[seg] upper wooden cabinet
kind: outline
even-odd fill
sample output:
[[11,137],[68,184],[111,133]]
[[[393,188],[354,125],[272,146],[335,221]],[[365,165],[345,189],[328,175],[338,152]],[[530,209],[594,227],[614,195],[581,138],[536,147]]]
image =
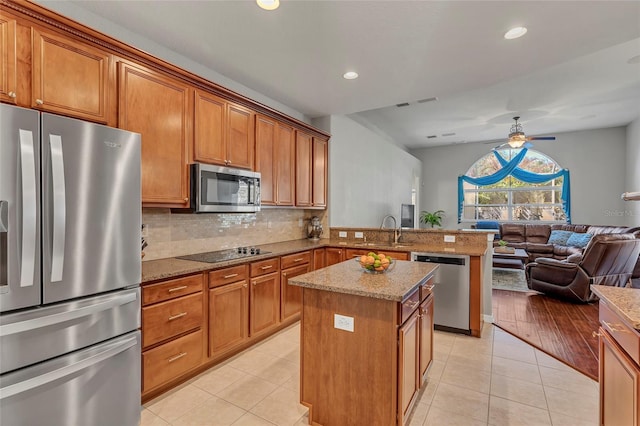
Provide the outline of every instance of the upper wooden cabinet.
[[296,131],[296,206],[303,207],[308,207],[312,205],[312,158],[313,140],[312,136],[301,131]]
[[184,207],[189,206],[189,181],[187,159],[187,151],[191,141],[192,89],[185,83],[149,69],[127,63],[122,61],[119,65],[119,127],[128,130],[140,133],[142,137],[142,203],[151,206]]
[[255,167],[256,171],[261,173],[261,204],[266,205],[293,206],[295,202],[295,132],[292,127],[271,118],[258,114],[256,118],[256,154]]
[[313,139],[312,166],[312,205],[315,207],[326,207],[327,203],[327,188],[328,166],[328,140],[315,137]]
[[16,93],[17,89],[16,68],[17,57],[16,52],[16,20],[3,13],[0,17],[0,101],[15,104],[17,97]]
[[226,166],[252,169],[254,162],[254,113],[250,109],[231,103],[220,97],[204,91],[196,90],[195,107],[195,120],[194,161],[216,164]]
[[32,82],[31,107],[46,111],[75,117],[106,124],[114,112],[111,88],[116,86],[111,81],[112,54],[60,35],[33,27],[32,44]]

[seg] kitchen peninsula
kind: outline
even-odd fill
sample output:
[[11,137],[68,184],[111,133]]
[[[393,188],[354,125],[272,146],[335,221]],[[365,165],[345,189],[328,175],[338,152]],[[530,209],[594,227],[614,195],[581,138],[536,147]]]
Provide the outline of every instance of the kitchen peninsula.
[[397,261],[393,269],[383,274],[365,273],[356,261],[347,261],[293,278],[288,283],[302,287],[303,293],[301,320],[301,403],[309,407],[310,424],[326,426],[352,424],[383,425],[403,425],[412,410],[418,391],[423,383],[432,360],[433,318],[433,278],[437,265],[415,262]]

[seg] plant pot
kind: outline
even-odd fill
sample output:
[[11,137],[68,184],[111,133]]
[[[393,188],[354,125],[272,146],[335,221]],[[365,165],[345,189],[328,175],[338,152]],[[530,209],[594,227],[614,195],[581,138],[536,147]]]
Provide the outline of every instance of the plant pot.
[[498,253],[502,253],[511,254],[515,253],[515,248],[511,247],[495,247],[494,250],[494,252]]

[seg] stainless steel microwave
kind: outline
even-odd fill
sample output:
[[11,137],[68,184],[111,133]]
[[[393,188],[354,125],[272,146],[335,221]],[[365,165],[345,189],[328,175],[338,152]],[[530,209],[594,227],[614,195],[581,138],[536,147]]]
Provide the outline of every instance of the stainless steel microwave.
[[260,173],[240,169],[196,163],[192,165],[192,207],[196,213],[213,212],[255,212],[260,211]]

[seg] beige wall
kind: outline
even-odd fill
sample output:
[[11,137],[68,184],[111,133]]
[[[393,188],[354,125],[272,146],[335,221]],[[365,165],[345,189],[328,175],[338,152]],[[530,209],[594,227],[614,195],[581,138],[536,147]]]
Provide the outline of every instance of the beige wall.
[[145,250],[144,261],[196,253],[234,248],[240,246],[250,246],[306,238],[308,220],[313,216],[318,216],[322,220],[324,232],[322,237],[329,238],[328,215],[324,210],[311,210],[276,208],[272,209],[263,208],[260,212],[253,214],[185,214],[171,213],[169,209],[143,209],[142,217],[143,223],[147,226],[145,238],[149,245]]

